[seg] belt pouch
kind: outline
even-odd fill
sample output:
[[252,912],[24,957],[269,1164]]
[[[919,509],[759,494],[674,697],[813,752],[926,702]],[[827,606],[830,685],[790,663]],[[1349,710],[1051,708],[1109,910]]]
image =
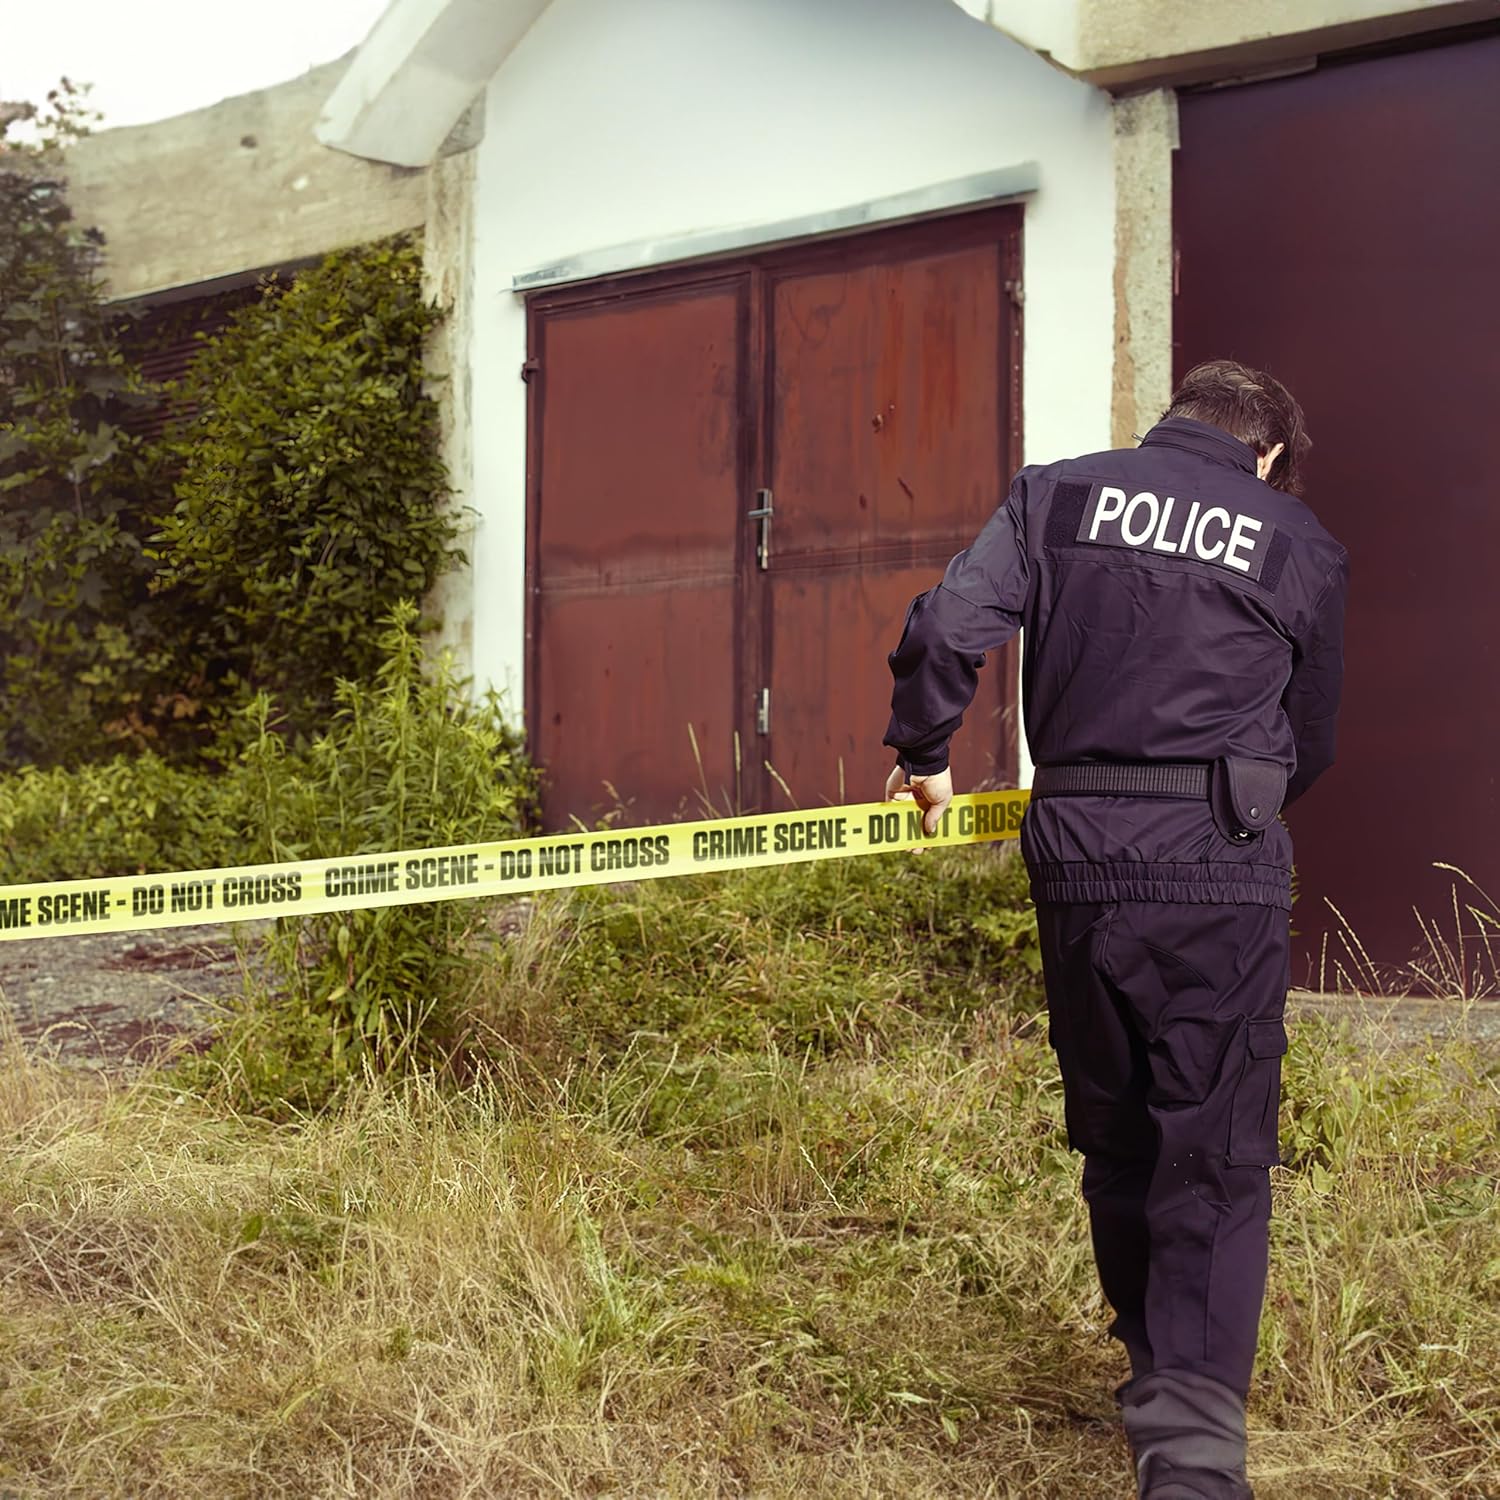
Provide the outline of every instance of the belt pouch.
[[1279,762],[1239,757],[1226,757],[1215,764],[1210,799],[1217,824],[1226,837],[1242,842],[1262,831],[1274,821],[1283,804],[1287,783],[1287,772]]

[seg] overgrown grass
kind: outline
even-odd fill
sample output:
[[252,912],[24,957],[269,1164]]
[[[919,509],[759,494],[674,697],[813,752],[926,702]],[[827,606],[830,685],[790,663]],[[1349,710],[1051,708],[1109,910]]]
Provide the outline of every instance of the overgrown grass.
[[1452,1001],[1491,999],[1500,993],[1500,903],[1460,868],[1440,860],[1432,866],[1450,876],[1448,911],[1437,916],[1412,907],[1422,940],[1409,962],[1394,966],[1373,961],[1358,934],[1336,905],[1326,901],[1338,924],[1331,934],[1325,934],[1318,966],[1317,983],[1319,990],[1371,995],[1412,995]]
[[[616,1077],[647,1078],[657,1113],[698,1088],[696,1069],[721,1070],[721,1053],[890,1051],[993,1002],[997,993],[1040,1005],[1035,923],[1018,859],[948,851],[916,859],[858,859],[594,889],[493,908],[487,937],[480,929],[480,902],[396,908],[319,918],[324,927],[386,936],[379,964],[351,944],[350,970],[366,989],[383,984],[388,1012],[400,998],[423,1024],[422,1048],[450,1077],[469,1078],[498,1051],[514,1059],[518,1075],[548,1099],[559,1080],[580,1088],[579,1066],[613,1090]],[[292,996],[252,996],[193,1070],[192,1089],[207,1089],[229,1107],[286,1116],[289,1105],[326,1104],[359,1075],[357,1056],[336,1072],[328,1067],[330,1019],[338,1009],[324,997],[341,979],[338,962],[300,974]],[[438,961],[396,970],[403,951],[396,919],[448,924]]]
[[[0,884],[359,855],[507,839],[530,830],[537,779],[495,697],[473,698],[448,657],[427,660],[416,606],[402,601],[373,633],[381,661],[372,681],[338,683],[333,716],[312,742],[287,744],[268,699],[260,696],[220,739],[221,768],[180,768],[150,754],[72,770],[27,770],[0,777]],[[210,1077],[238,1076],[240,1101],[286,1110],[324,1106],[367,1067],[383,1072],[440,1061],[461,1044],[455,1006],[468,972],[466,949],[483,913],[472,902],[434,902],[278,919],[255,971],[273,976],[224,1019],[205,1067]]]
[[[96,1496],[1125,1496],[1130,1481],[1108,1391],[1123,1374],[1093,1277],[1074,1161],[1063,1147],[1059,1085],[1015,943],[1015,873],[1006,862],[973,853],[849,862],[552,898],[484,964],[469,1004],[495,1063],[457,1093],[421,1075],[352,1089],[336,1110],[282,1125],[232,1110],[233,1072],[208,1101],[181,1093],[166,1073],[115,1091],[10,1055],[0,1065],[0,1289],[0,1494]],[[1294,1034],[1270,1296],[1252,1412],[1252,1471],[1265,1498],[1500,1495],[1500,1092],[1495,1058],[1463,1046],[1375,1055],[1318,1021]],[[977,943],[963,939],[961,912],[1007,909],[1010,917]]]
[[932,1023],[952,1025],[1000,996],[1035,1009],[1041,1005],[1039,953],[1024,868],[1008,848],[841,860],[579,891],[566,900],[541,903],[520,937],[497,952],[495,976],[478,992],[475,1009],[533,1064],[634,1053],[699,1055],[706,1049],[780,1048],[784,1052],[889,1049],[930,1033]]

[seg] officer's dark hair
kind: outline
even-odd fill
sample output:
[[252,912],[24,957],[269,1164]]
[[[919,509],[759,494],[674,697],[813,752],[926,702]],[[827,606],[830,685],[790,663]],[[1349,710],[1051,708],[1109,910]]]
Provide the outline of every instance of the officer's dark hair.
[[1186,417],[1219,427],[1248,444],[1262,457],[1278,443],[1285,444],[1266,479],[1275,488],[1298,495],[1303,489],[1303,463],[1311,444],[1301,406],[1281,383],[1266,373],[1229,359],[1202,362],[1187,373],[1174,394],[1164,417]]

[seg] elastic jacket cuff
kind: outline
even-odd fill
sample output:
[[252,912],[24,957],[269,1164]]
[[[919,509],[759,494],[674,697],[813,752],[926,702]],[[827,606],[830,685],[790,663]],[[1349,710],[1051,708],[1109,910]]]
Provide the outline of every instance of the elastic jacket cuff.
[[948,769],[949,763],[947,755],[929,759],[914,758],[903,753],[897,756],[897,763],[908,776],[913,775],[925,776],[938,774]]

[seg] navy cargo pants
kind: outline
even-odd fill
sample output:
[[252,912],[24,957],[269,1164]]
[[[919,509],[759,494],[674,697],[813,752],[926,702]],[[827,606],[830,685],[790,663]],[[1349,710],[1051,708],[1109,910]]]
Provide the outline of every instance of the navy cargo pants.
[[1127,1347],[1134,1377],[1170,1369],[1207,1376],[1244,1397],[1249,1385],[1266,1280],[1270,1204],[1269,1167],[1276,1163],[1281,1061],[1286,1045],[1283,1015],[1289,976],[1289,924],[1287,911],[1268,906],[1115,902],[1037,905],[1052,1044],[1059,1056],[1070,1144],[1085,1156],[1083,1184],[1101,1286],[1116,1315],[1111,1331]]

